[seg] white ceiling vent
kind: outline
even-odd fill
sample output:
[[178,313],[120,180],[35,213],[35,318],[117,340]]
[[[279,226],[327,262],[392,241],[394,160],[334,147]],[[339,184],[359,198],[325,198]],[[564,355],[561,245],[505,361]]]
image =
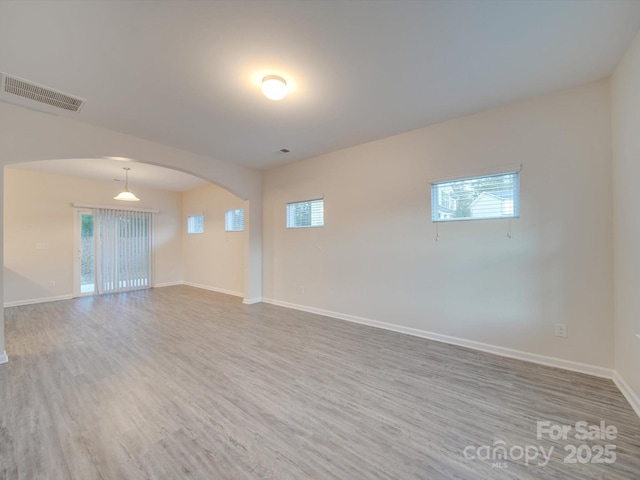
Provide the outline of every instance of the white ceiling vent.
[[15,76],[0,73],[0,99],[23,106],[52,113],[60,113],[60,109],[70,112],[78,112],[83,106],[86,100],[68,94]]

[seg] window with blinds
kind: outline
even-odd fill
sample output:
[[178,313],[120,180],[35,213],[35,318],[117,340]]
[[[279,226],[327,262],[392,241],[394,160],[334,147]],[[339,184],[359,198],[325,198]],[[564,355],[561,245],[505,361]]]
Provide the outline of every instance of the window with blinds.
[[204,217],[203,213],[198,215],[188,216],[187,219],[187,234],[196,234],[203,233],[204,229]]
[[225,231],[233,232],[236,231],[244,231],[244,209],[238,209],[234,210],[230,210],[225,212]]
[[320,227],[324,226],[324,203],[323,199],[315,199],[311,200],[288,203],[286,207],[286,228],[292,228]]
[[431,183],[431,198],[432,222],[484,219],[507,218],[515,218],[519,216],[520,171],[499,174],[474,177]]

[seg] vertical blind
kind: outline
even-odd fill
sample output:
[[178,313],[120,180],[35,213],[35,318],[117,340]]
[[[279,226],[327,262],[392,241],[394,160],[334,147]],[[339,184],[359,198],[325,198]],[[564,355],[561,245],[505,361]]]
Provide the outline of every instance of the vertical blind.
[[94,215],[96,219],[97,235],[96,265],[97,269],[97,293],[118,292],[146,288],[150,288],[152,275],[151,267],[153,219],[152,213],[148,212],[107,209],[99,208],[94,210]]

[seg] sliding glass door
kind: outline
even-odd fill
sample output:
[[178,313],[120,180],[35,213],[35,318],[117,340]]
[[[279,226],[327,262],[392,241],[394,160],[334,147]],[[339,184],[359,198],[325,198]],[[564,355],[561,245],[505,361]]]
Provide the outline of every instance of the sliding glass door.
[[97,293],[107,293],[146,288],[151,287],[152,221],[152,214],[147,212],[107,209],[95,209],[94,214],[97,220]]
[[77,254],[75,266],[75,292],[76,296],[91,295],[96,293],[96,249],[95,226],[95,218],[91,210],[78,210],[76,218],[76,234],[75,232]]
[[78,210],[76,233],[78,248],[78,255],[76,267],[76,295],[87,295],[118,292],[147,288],[152,285],[152,227],[153,217],[152,213],[146,212],[101,208],[89,210]]

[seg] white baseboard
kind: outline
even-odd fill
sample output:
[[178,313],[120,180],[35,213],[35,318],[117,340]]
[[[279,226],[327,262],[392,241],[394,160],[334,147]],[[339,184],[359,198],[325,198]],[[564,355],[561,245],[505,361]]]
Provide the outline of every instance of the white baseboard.
[[4,307],[11,307],[27,305],[43,303],[72,299],[74,295],[63,295],[59,296],[47,297],[41,298],[24,300],[8,302],[4,302]]
[[613,379],[613,369],[552,357],[522,351],[460,338],[397,325],[352,315],[344,314],[267,298],[263,298],[263,302],[275,305],[325,316],[406,334],[454,345],[465,347],[497,355],[577,372],[609,379]]
[[616,385],[633,408],[636,414],[640,417],[640,397],[631,388],[618,371],[614,370],[613,380]]
[[8,362],[8,357],[6,351],[4,351],[4,354],[0,355],[0,365],[4,364]]
[[260,297],[256,297],[258,298],[248,299],[243,299],[243,304],[251,305],[253,304],[260,303],[264,300]]
[[184,281],[183,284],[189,286],[202,289],[224,294],[240,297],[242,297],[245,295],[241,292],[234,291],[206,285],[205,285]]
[[161,283],[154,284],[153,288],[160,288],[164,287],[173,286],[184,285],[184,282],[180,280],[181,281],[177,281]]

